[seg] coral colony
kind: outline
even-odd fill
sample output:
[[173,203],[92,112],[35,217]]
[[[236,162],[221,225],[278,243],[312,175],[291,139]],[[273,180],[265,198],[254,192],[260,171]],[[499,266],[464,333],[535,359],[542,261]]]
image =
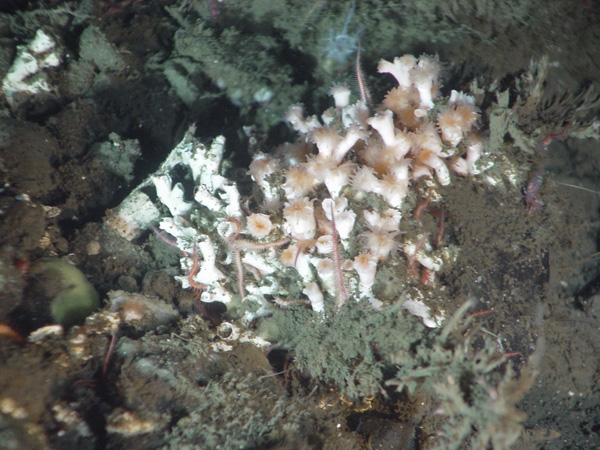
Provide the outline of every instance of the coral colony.
[[[379,63],[378,72],[391,74],[399,84],[389,91],[380,105],[372,112],[363,101],[350,104],[350,89],[339,84],[330,91],[336,106],[324,112],[320,118],[304,115],[301,106],[291,106],[285,118],[299,134],[299,141],[279,148],[277,155],[257,154],[248,171],[258,187],[251,204],[241,196],[236,184],[219,174],[225,141],[218,137],[209,149],[197,143],[189,135],[175,148],[167,160],[147,182],[154,184],[160,201],[170,209],[171,216],[160,221],[160,228],[175,237],[182,254],[181,264],[185,274],[179,278],[184,287],[195,288],[203,302],[224,302],[231,311],[238,311],[245,323],[269,314],[274,303],[307,302],[317,312],[338,307],[349,301],[366,300],[376,309],[399,299],[378,297],[378,274],[386,273],[385,283],[398,283],[397,295],[407,283],[432,284],[442,265],[453,258],[448,246],[435,249],[435,237],[425,233],[408,238],[399,230],[402,217],[408,215],[407,198],[412,197],[412,205],[425,201],[411,187],[421,178],[429,184],[429,195],[436,195],[434,186],[451,184],[451,170],[459,175],[476,174],[476,163],[482,154],[483,140],[475,131],[478,114],[473,98],[455,90],[445,102],[439,102],[439,64],[434,57],[405,55],[391,62],[383,60]],[[132,193],[136,200],[124,203],[109,221],[126,235],[135,237],[138,228],[147,228],[139,220],[141,209],[148,218],[156,217],[141,190]],[[443,319],[443,310],[433,314],[421,297],[404,299],[404,307],[430,327],[438,327]],[[181,184],[173,184],[170,172],[176,165],[188,165],[195,183],[195,204],[185,200]]]

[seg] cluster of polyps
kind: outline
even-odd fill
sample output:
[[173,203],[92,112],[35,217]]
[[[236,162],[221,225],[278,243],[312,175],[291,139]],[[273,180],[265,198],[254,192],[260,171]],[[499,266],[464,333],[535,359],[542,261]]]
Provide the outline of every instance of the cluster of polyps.
[[[482,154],[483,142],[472,132],[478,115],[473,98],[454,90],[445,104],[437,104],[439,65],[434,58],[423,56],[419,59],[408,54],[391,62],[381,60],[378,71],[392,74],[399,83],[385,97],[384,101],[373,114],[362,100],[350,105],[350,91],[344,86],[335,86],[331,92],[336,106],[321,115],[321,120],[314,116],[305,117],[300,106],[291,107],[286,118],[300,135],[299,143],[284,148],[282,158],[276,158],[260,153],[251,164],[249,172],[264,194],[263,210],[279,225],[281,233],[291,238],[293,243],[281,253],[280,264],[296,268],[305,285],[304,291],[316,311],[323,309],[325,293],[341,304],[351,295],[368,298],[376,308],[381,303],[371,294],[378,267],[395,256],[396,250],[402,249],[406,256],[427,268],[430,276],[441,268],[441,259],[429,254],[430,247],[425,235],[417,242],[400,242],[398,238],[404,198],[410,193],[410,184],[420,177],[431,177],[443,186],[451,182],[450,169],[462,175],[475,173],[474,164]],[[268,234],[252,232],[254,218],[248,217],[246,230],[257,238],[267,238]]]
[[[219,169],[223,154],[223,140],[217,139],[210,148],[198,145],[188,136],[171,154],[160,173],[151,177],[160,199],[171,210],[172,218],[162,219],[160,227],[174,236],[184,255],[181,262],[187,275],[179,278],[184,286],[199,289],[202,301],[236,302],[240,299],[249,306],[243,316],[249,322],[270,311],[270,298],[283,305],[305,294],[315,311],[323,311],[328,301],[339,306],[350,299],[367,299],[376,309],[383,303],[375,288],[378,274],[386,265],[397,283],[414,277],[417,265],[424,268],[425,282],[431,283],[443,264],[440,252],[433,249],[427,232],[409,239],[401,237],[400,226],[406,197],[415,190],[410,188],[420,177],[431,178],[431,185],[451,183],[451,169],[460,174],[475,173],[474,164],[480,156],[483,144],[472,132],[478,116],[472,97],[453,91],[446,102],[437,102],[439,65],[433,58],[405,56],[391,62],[381,61],[379,71],[393,74],[398,83],[373,113],[362,100],[350,105],[350,90],[340,85],[332,89],[335,105],[323,113],[321,118],[304,116],[300,106],[291,107],[286,117],[300,136],[297,143],[284,146],[274,156],[258,154],[248,170],[263,194],[255,210],[249,211],[235,184],[221,176]],[[204,209],[197,214],[177,184],[173,187],[168,171],[177,164],[189,165],[196,187],[194,198]],[[405,303],[407,309],[435,326],[438,322],[428,316],[427,307],[417,298]],[[405,257],[408,269],[406,274],[398,274],[397,265]],[[225,266],[235,268],[229,277]]]

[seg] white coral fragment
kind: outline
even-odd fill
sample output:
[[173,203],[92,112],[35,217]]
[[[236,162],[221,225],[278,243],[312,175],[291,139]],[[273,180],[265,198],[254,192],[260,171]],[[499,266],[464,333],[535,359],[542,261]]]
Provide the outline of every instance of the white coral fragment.
[[402,307],[412,314],[422,319],[424,325],[430,328],[436,328],[440,327],[444,319],[443,313],[434,317],[431,314],[431,308],[424,303],[420,300],[414,300],[410,299],[402,302]]
[[106,225],[114,230],[127,240],[131,240],[139,237],[144,230],[152,223],[156,221],[160,218],[160,212],[147,195],[139,190],[135,190],[117,207],[109,211],[105,219]]
[[308,282],[302,292],[307,296],[310,302],[312,309],[317,312],[322,312],[324,309],[324,298],[323,294],[321,290],[316,282]]
[[193,207],[193,204],[184,200],[184,190],[181,183],[177,183],[173,185],[172,180],[169,174],[166,173],[152,177],[152,181],[156,189],[157,194],[163,204],[167,206],[172,216],[185,215],[189,213]]
[[53,90],[44,69],[59,66],[61,61],[61,53],[55,40],[42,29],[38,29],[35,36],[28,45],[19,47],[19,52],[13,63],[2,82],[2,90],[11,107],[15,107],[24,101],[32,97],[50,94]]
[[337,197],[335,200],[330,198],[324,199],[322,203],[322,207],[328,220],[332,221],[334,218],[337,233],[341,240],[345,240],[349,238],[353,230],[356,217],[356,212],[347,209],[348,205],[348,201],[346,197]]
[[412,69],[416,66],[417,60],[413,55],[403,55],[405,56],[395,58],[393,63],[382,59],[379,63],[378,68],[378,73],[389,73],[395,77],[400,87],[407,88],[411,86],[412,82],[410,74]]
[[316,230],[316,223],[314,215],[314,208],[311,200],[304,198],[288,204],[284,208],[283,213],[287,228],[291,236],[300,240],[305,240],[314,237]]
[[353,268],[359,276],[361,288],[368,288],[372,286],[375,280],[377,264],[377,258],[369,253],[360,253],[354,258],[353,263]]

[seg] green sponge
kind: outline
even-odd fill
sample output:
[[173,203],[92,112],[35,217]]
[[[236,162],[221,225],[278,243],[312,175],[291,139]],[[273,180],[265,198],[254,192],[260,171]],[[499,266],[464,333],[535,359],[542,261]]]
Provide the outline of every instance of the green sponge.
[[53,276],[56,274],[60,282],[60,287],[58,292],[54,297],[50,305],[50,310],[53,321],[66,326],[70,326],[81,322],[89,315],[99,307],[99,296],[93,285],[89,282],[78,268],[61,259],[44,259],[41,263],[41,271]]

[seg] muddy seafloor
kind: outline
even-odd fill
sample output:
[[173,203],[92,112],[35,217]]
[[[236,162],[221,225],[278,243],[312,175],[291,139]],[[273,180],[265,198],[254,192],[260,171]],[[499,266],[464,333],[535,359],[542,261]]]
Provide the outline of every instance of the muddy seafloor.
[[[41,27],[60,43],[62,64],[45,72],[51,90],[42,97],[2,97],[0,125],[0,172],[4,185],[0,193],[0,324],[0,440],[4,448],[106,449],[195,448],[351,448],[430,449],[436,432],[433,405],[416,405],[415,397],[387,394],[360,402],[345,401],[333,386],[317,383],[308,372],[294,369],[293,349],[261,350],[249,343],[235,345],[231,352],[212,353],[208,347],[227,338],[217,327],[224,311],[198,303],[193,292],[183,290],[175,278],[178,255],[150,231],[129,242],[103,223],[107,210],[116,207],[133,187],[155,170],[193,122],[202,142],[224,133],[236,164],[243,169],[250,160],[242,127],[255,124],[264,150],[293,137],[276,118],[285,105],[302,102],[315,112],[322,109],[330,82],[353,79],[352,63],[333,70],[317,57],[327,30],[343,28],[351,3],[288,2],[300,15],[294,20],[258,1],[185,1],[174,10],[175,1],[126,0],[98,2],[8,2],[0,8],[0,74],[5,75],[19,51]],[[597,140],[569,135],[571,130],[598,117],[598,105],[579,96],[591,84],[598,93],[600,5],[595,2],[522,3],[512,17],[499,7],[478,11],[472,6],[463,14],[405,7],[414,17],[388,2],[359,2],[349,24],[361,34],[366,79],[376,80],[376,62],[405,53],[438,53],[445,64],[446,83],[464,86],[472,79],[509,84],[527,70],[531,60],[548,54],[549,72],[543,87],[546,101],[519,124],[542,137],[565,130],[545,150],[522,154],[507,138],[505,160],[544,174],[539,196],[545,205],[529,212],[523,196],[527,183],[493,190],[475,179],[455,178],[421,220],[427,232],[438,233],[441,207],[445,216],[443,238],[462,248],[457,261],[437,280],[453,302],[445,306],[451,311],[460,307],[459,299],[476,298],[482,312],[480,326],[500,339],[518,373],[536,348],[542,356],[533,386],[516,406],[527,415],[517,449],[600,449],[599,334],[600,306],[597,248],[600,154]],[[218,75],[207,64],[209,49],[185,50],[184,41],[192,32],[186,25],[212,31],[207,38],[234,40],[224,30],[258,35],[275,45],[273,53],[287,65],[278,73],[284,90],[269,104],[252,103],[219,88]],[[122,323],[116,333],[109,314],[94,314],[85,323],[62,330],[51,329],[42,338],[32,332],[52,323],[49,304],[58,289],[39,265],[47,257],[61,257],[73,261],[99,293],[101,311],[107,312],[107,293],[118,290],[159,299],[164,310],[163,316]],[[130,171],[116,171],[104,164],[97,145],[111,140],[138,140],[141,152]],[[248,46],[219,46],[223,60],[255,51],[259,42],[248,39]],[[164,62],[170,60],[178,71],[169,81]],[[205,441],[202,447],[194,445],[193,427]],[[118,56],[94,57],[106,46]],[[591,104],[587,113],[576,115],[572,110]],[[177,85],[187,76],[194,87]],[[405,24],[387,25],[386,16]],[[382,96],[376,81],[372,94]],[[96,45],[82,46],[84,37]],[[236,436],[227,440],[219,430]],[[193,59],[193,74],[185,67]]]

